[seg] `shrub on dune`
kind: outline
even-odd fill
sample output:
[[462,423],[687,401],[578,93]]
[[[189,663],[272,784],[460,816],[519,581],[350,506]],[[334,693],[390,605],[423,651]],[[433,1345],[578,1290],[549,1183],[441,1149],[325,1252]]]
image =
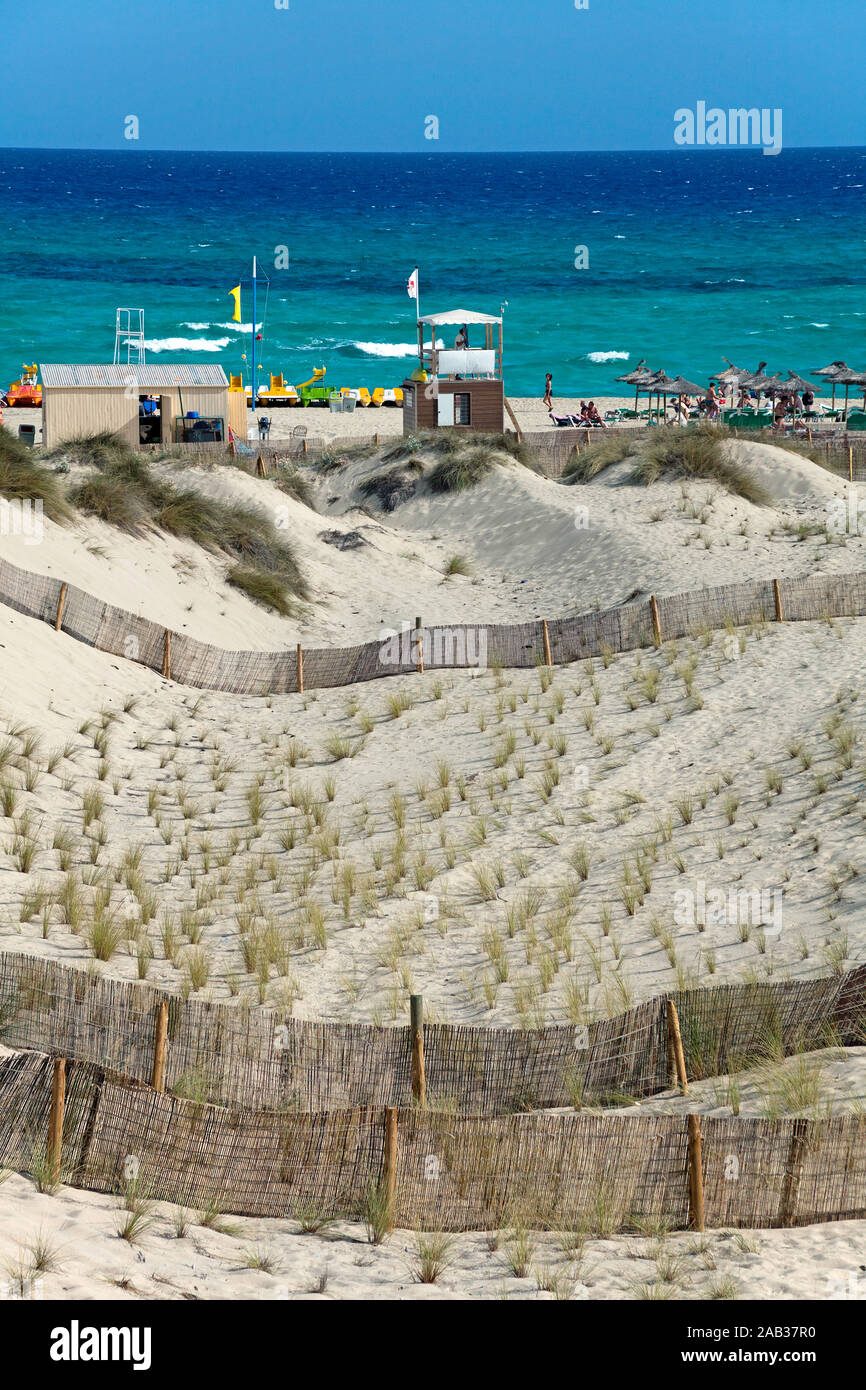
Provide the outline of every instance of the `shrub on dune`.
[[562,482],[570,485],[588,482],[604,469],[620,462],[634,453],[641,436],[636,435],[630,438],[601,439],[588,445],[578,454],[574,454],[565,466],[562,476]]
[[126,531],[133,532],[141,530],[148,524],[150,517],[149,508],[135,489],[123,478],[96,472],[73,487],[70,493],[70,500],[79,510]]
[[358,487],[364,497],[375,497],[387,512],[393,511],[397,505],[412,496],[416,489],[416,478],[423,473],[422,463],[412,458],[408,462],[382,470],[364,479]]
[[279,490],[310,508],[315,510],[313,498],[309,483],[306,477],[296,469],[291,469],[287,471],[281,471],[276,480],[276,485]]
[[63,485],[57,474],[41,466],[34,458],[33,452],[5,429],[0,428],[0,496],[10,500],[32,501],[41,500],[44,512],[52,521],[61,522],[68,520],[72,513],[66,498]]
[[638,460],[630,480],[648,485],[662,478],[698,479],[715,483],[757,505],[769,505],[771,499],[765,488],[752,477],[748,470],[725,455],[721,443],[729,437],[728,432],[709,425],[699,425],[693,428],[660,428],[645,436],[640,445]]
[[46,457],[49,461],[58,462],[64,461],[73,465],[95,468],[101,471],[124,472],[127,476],[135,477],[147,473],[147,467],[142,457],[132,449],[124,439],[110,432],[103,432],[88,436],[77,436],[65,441],[48,452]]
[[285,616],[290,616],[294,611],[286,581],[278,576],[236,564],[228,573],[227,582],[245,593],[249,598]]
[[[152,474],[143,458],[114,436],[96,436],[91,440],[72,441],[63,447],[66,457],[91,463],[94,469],[71,491],[71,499],[80,510],[130,532],[152,526],[213,551],[231,555],[241,578],[230,581],[280,612],[288,612],[288,594],[306,598],[308,590],[290,546],[279,537],[270,519],[254,510],[229,505],[188,488],[180,488]],[[250,593],[258,575],[260,595]]]
[[429,476],[431,490],[436,493],[448,493],[464,491],[476,485],[491,472],[497,459],[495,452],[487,445],[482,444],[458,453],[446,454],[434,467]]

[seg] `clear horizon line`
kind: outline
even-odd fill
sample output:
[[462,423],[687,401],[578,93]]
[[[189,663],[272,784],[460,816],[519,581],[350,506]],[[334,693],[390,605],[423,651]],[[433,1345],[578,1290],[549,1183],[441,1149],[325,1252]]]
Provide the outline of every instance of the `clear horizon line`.
[[[694,145],[686,146],[623,148],[529,148],[477,150],[461,149],[435,150],[427,148],[414,149],[372,150],[319,148],[277,149],[206,148],[141,146],[141,141],[131,141],[124,144],[100,147],[86,146],[24,146],[0,144],[0,151],[72,153],[145,153],[150,154],[203,153],[221,155],[346,155],[368,157],[387,155],[397,157],[429,155],[457,155],[486,157],[500,155],[624,154],[678,155],[692,153],[711,155],[722,154],[754,154],[764,151],[762,144],[704,146]],[[808,145],[787,143],[782,146],[781,154],[788,150],[809,151],[866,150],[866,144]]]

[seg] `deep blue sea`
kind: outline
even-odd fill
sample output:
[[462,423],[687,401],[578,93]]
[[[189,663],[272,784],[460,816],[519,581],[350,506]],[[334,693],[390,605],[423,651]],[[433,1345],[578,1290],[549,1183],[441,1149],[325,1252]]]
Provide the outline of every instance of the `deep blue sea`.
[[[614,378],[645,357],[650,365],[702,381],[728,358],[741,367],[808,372],[837,358],[866,369],[866,148],[762,153],[758,151],[485,155],[375,155],[0,151],[0,389],[13,379],[23,361],[110,362],[117,306],[143,307],[148,358],[165,362],[206,360],[238,372],[250,347],[251,302],[243,299],[245,329],[232,321],[228,290],[249,273],[254,252],[271,285],[259,304],[261,366],[298,383],[324,364],[330,386],[393,386],[412,366],[416,307],[405,291],[408,274],[419,265],[422,314],[460,307],[505,315],[505,387],[511,395],[541,394],[548,369],[557,395],[617,393]],[[578,247],[587,247],[589,268],[574,268]]]

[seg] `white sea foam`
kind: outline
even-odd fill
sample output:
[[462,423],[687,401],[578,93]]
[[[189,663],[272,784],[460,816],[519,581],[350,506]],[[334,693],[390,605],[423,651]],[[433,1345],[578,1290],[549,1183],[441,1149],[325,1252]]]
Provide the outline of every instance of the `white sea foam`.
[[[353,341],[348,345],[368,355],[387,358],[405,358],[417,356],[418,350],[417,344],[402,344]],[[444,345],[441,339],[437,343],[437,349],[442,349]]]
[[587,354],[588,360],[599,363],[615,360],[628,360],[630,356],[629,352],[615,351],[609,351],[605,352],[592,352]]
[[231,339],[227,338],[211,339],[197,338],[167,337],[169,338],[146,340],[144,345],[147,350],[156,353],[172,351],[187,351],[218,352],[227,347]]

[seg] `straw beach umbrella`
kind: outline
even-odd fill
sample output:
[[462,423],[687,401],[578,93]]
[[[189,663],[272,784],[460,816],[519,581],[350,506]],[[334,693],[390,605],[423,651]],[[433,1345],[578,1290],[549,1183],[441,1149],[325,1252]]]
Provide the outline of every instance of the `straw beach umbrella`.
[[761,363],[756,373],[744,376],[740,385],[751,391],[756,391],[758,396],[757,407],[760,411],[761,395],[770,394],[778,379],[767,375],[762,371],[766,363]]
[[822,368],[813,370],[811,374],[815,376],[821,376],[826,378],[831,382],[832,388],[831,409],[835,410],[835,398],[836,384],[835,380],[837,373],[841,370],[846,372],[851,370],[843,360],[838,360]]
[[723,358],[724,361],[728,363],[728,367],[721,372],[711,375],[709,380],[714,381],[720,384],[724,387],[730,386],[735,389],[739,387],[743,379],[750,374],[731,363],[729,359]]
[[843,417],[847,422],[848,410],[848,399],[850,387],[864,385],[866,381],[863,373],[849,367],[845,364],[841,364],[834,372],[830,379],[834,389],[843,385],[845,389],[845,400]]
[[788,377],[784,385],[788,392],[793,396],[802,395],[809,390],[813,394],[822,394],[822,388],[806,380],[798,374],[789,369]]
[[677,409],[677,418],[680,419],[682,414],[682,399],[684,395],[699,396],[702,394],[702,388],[680,376],[671,380],[669,394],[676,397],[678,402]]
[[[668,377],[663,369],[659,369],[646,384],[643,389],[648,389],[651,398],[654,393],[657,397],[659,404],[664,400],[664,412],[666,413],[667,396],[677,394],[674,388],[676,384],[676,379]],[[659,410],[657,404],[656,417],[658,421]]]
[[654,374],[645,367],[646,359],[641,359],[636,368],[628,373],[614,378],[618,382],[622,382],[628,384],[636,385],[635,401],[634,411],[637,412],[638,404],[638,395],[640,387],[646,384],[647,380]]

